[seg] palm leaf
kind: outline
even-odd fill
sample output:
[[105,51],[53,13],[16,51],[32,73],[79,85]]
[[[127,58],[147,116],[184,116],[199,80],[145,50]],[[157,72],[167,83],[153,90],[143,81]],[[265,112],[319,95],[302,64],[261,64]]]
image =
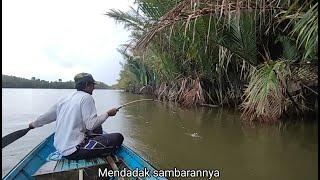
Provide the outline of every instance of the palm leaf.
[[251,78],[248,86],[245,90],[244,95],[244,100],[242,104],[243,112],[242,117],[247,120],[252,121],[256,120],[263,121],[274,121],[278,120],[281,116],[285,108],[285,104],[286,80],[290,74],[289,66],[287,65],[285,61],[281,60],[282,61],[270,61],[267,63],[261,65],[251,74]]

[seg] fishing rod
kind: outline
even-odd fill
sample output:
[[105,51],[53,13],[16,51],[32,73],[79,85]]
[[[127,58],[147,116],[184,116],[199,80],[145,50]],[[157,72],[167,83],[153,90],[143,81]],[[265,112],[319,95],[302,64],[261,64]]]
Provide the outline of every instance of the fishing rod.
[[131,104],[143,101],[157,101],[153,99],[141,99],[139,100],[135,100],[124,104],[118,107],[117,110],[121,109],[122,108]]
[[[2,138],[2,148],[3,148],[20,138],[24,136],[24,135],[28,133],[29,130],[31,130],[31,128],[24,128],[26,129],[22,129],[11,133],[3,137]],[[141,100],[137,100],[126,103],[118,107],[117,110],[118,110],[124,107],[134,103],[145,101],[156,101],[158,100],[150,99],[139,99]]]

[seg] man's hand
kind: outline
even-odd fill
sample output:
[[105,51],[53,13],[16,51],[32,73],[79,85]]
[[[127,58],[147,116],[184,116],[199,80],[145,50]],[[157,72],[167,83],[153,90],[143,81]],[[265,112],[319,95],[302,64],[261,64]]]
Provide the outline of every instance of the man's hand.
[[110,116],[115,116],[118,110],[117,108],[113,108],[107,111],[109,117]]
[[34,129],[35,128],[32,123],[29,123],[29,127],[30,129]]

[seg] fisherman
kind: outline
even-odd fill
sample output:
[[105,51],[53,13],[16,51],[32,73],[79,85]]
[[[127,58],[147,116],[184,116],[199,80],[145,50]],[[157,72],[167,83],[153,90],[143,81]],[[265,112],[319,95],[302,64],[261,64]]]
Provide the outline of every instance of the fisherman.
[[33,128],[40,127],[51,122],[56,121],[54,140],[54,146],[61,155],[66,158],[72,160],[86,159],[99,157],[103,155],[112,153],[122,145],[124,138],[122,134],[118,133],[103,134],[102,129],[102,125],[108,117],[115,116],[118,110],[117,108],[113,108],[97,117],[97,112],[92,94],[96,82],[90,73],[79,73],[74,77],[75,83],[75,88],[78,90],[67,97],[60,100],[44,114],[39,116],[37,119],[29,124],[29,128]]

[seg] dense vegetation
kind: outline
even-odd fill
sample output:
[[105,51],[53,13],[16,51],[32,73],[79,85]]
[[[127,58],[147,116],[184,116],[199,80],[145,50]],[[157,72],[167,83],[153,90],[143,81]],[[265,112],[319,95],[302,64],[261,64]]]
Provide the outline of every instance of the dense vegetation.
[[270,122],[279,120],[284,115],[304,114],[317,111],[318,61],[318,2],[314,0],[301,1],[295,0],[253,0],[176,0],[136,0],[137,9],[132,8],[128,13],[117,10],[108,11],[106,15],[121,23],[132,32],[130,42],[119,48],[125,59],[118,83],[119,87],[134,92],[152,93],[162,100],[172,101],[180,104],[184,107],[188,107],[211,104],[221,106],[233,106],[241,108],[243,112],[243,119],[250,121]]
[[[70,81],[64,82],[60,79],[57,81],[51,82],[43,80],[37,79],[34,77],[30,78],[32,79],[27,79],[13,76],[3,75],[2,76],[2,88],[38,88],[57,89],[71,89],[75,88],[75,84],[74,81]],[[111,88],[107,85],[101,82],[94,87],[97,89],[108,89]]]

